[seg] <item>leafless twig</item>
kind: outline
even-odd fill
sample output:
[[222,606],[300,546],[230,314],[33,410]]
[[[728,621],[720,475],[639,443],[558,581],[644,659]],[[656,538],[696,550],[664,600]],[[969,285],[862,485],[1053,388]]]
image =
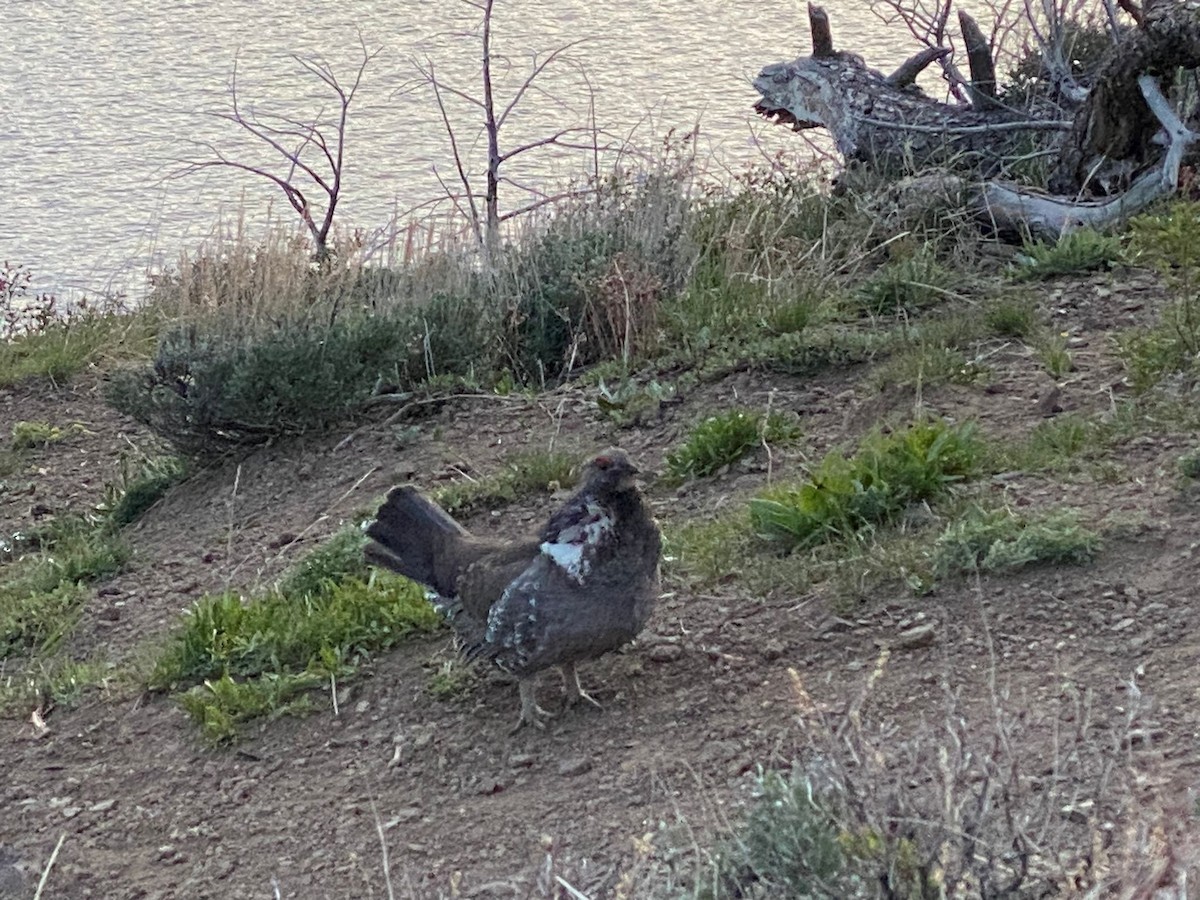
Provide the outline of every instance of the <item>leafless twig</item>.
[[[336,110],[331,121],[326,121],[321,112],[307,120],[245,108],[239,96],[237,57],[230,80],[231,111],[211,113],[214,117],[234,124],[267,148],[277,161],[274,165],[251,163],[234,157],[212,142],[197,142],[212,158],[187,162],[175,175],[189,175],[212,168],[227,168],[242,171],[266,180],[278,188],[304,223],[313,241],[315,258],[325,260],[329,254],[328,243],[343,185],[348,114],[369,63],[381,52],[381,48],[369,52],[360,32],[361,59],[350,86],[343,85],[327,61],[321,58],[296,55],[292,57],[303,70],[323,83],[336,96]],[[321,194],[324,199],[317,203],[310,194]]]

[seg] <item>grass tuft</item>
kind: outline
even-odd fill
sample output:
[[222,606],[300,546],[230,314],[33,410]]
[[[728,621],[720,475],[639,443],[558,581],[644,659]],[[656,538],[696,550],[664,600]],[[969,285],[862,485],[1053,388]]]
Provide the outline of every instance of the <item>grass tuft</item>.
[[1036,305],[1029,298],[1020,297],[1016,298],[1003,298],[987,307],[984,316],[987,325],[997,336],[1015,338],[1025,338],[1033,333],[1037,325]]
[[436,629],[442,620],[426,599],[424,590],[409,580],[378,570],[367,571],[362,559],[363,535],[350,527],[309,556],[265,595],[246,599],[233,593],[204,597],[193,606],[156,661],[148,680],[150,688],[164,690],[188,689],[180,700],[208,737],[221,742],[235,737],[241,724],[261,716],[296,712],[310,708],[310,701],[300,695],[315,686],[353,676],[366,660],[411,635]]
[[[76,517],[56,521],[38,532],[19,536],[9,555],[15,557],[4,566],[0,592],[0,659],[31,648],[50,650],[74,625],[87,594],[85,586],[121,571],[128,561],[130,550],[117,532],[104,524]],[[18,546],[29,552],[19,555]]]
[[799,437],[800,431],[797,422],[791,417],[775,412],[767,414],[737,409],[731,409],[703,420],[694,427],[682,445],[666,457],[668,476],[677,482],[690,478],[704,478],[715,474],[723,468],[741,459],[756,447],[793,441]]
[[946,286],[953,282],[952,273],[941,265],[931,247],[925,247],[912,255],[898,261],[890,262],[861,286],[856,296],[859,307],[870,316],[885,316],[918,310],[944,300],[950,293]]
[[12,431],[11,449],[17,451],[39,447],[46,447],[59,442],[72,435],[84,432],[84,427],[78,423],[74,423],[65,429],[45,422],[29,421],[20,421],[14,424]]
[[435,493],[434,500],[451,514],[466,515],[482,510],[507,505],[525,497],[570,486],[575,481],[575,460],[567,454],[548,451],[522,451],[508,456],[503,468],[493,475],[477,480],[466,480],[446,486]]
[[810,471],[808,479],[802,484],[773,488],[750,501],[750,514],[756,532],[790,550],[810,548],[830,540],[853,537],[867,529],[892,521],[911,503],[941,499],[954,484],[974,474],[979,468],[983,449],[972,424],[952,425],[942,420],[928,420],[891,434],[877,431],[868,436],[854,455],[848,458],[833,451]]
[[137,465],[130,464],[128,457],[122,459],[119,483],[106,485],[106,498],[100,509],[106,510],[113,525],[119,528],[132,524],[164,496],[169,489],[185,477],[186,469],[184,461],[174,456],[152,458],[146,457]]
[[936,576],[1008,570],[1044,562],[1077,564],[1089,562],[1101,548],[1100,535],[1081,524],[1078,510],[1060,510],[1032,516],[1018,514],[1008,509],[991,510],[975,507],[965,516],[949,525],[935,541],[933,549],[933,565]]
[[1037,280],[1109,268],[1119,263],[1124,258],[1120,238],[1103,234],[1092,229],[1085,228],[1066,233],[1054,245],[1041,242],[1026,243],[1010,274],[1016,279]]

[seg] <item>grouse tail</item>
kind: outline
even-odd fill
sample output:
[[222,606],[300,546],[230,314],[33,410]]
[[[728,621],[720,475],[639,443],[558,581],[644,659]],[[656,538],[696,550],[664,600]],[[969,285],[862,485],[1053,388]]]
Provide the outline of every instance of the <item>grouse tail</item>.
[[368,560],[411,579],[444,596],[454,595],[458,565],[458,549],[468,535],[467,531],[447,513],[413,487],[407,485],[393,488],[366,531],[372,542],[365,551]]

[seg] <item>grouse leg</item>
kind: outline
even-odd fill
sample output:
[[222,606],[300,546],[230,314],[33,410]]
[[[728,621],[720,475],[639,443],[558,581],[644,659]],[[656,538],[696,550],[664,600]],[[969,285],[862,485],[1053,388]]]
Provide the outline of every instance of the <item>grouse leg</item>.
[[514,734],[527,724],[539,728],[544,728],[544,718],[551,718],[553,714],[540,707],[537,703],[533,679],[519,677],[518,684],[521,701],[521,711],[519,720],[509,734]]
[[594,698],[582,690],[579,680],[575,663],[566,663],[560,667],[564,679],[565,705],[568,709],[574,706],[581,700],[585,700],[601,710],[603,706]]

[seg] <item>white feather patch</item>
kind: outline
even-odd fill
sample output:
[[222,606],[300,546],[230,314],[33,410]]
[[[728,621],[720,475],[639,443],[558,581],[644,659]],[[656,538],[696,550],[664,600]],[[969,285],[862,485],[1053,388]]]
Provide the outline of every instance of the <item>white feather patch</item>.
[[605,508],[593,500],[589,500],[585,507],[585,515],[582,520],[560,531],[553,541],[544,541],[540,546],[541,551],[558,565],[569,577],[581,584],[591,568],[590,549],[601,540],[608,537],[613,531],[613,519]]

